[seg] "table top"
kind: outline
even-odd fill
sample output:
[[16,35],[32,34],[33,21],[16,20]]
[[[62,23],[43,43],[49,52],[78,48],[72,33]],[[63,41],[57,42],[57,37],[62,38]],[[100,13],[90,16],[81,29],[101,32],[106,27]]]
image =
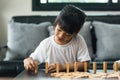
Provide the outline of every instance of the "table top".
[[[33,74],[28,74],[25,70],[21,72],[18,76],[17,76],[12,80],[93,80],[93,77],[92,79],[88,78],[79,78],[65,79],[57,78],[51,77],[49,73],[47,74],[45,74],[45,70],[43,69],[41,69],[37,72],[39,73],[35,75]],[[104,80],[119,80],[117,79],[101,79]],[[94,80],[102,80],[99,78],[94,78]],[[103,72],[103,70],[97,70],[97,72]],[[107,70],[107,72],[113,72],[113,70]],[[93,71],[93,70],[89,70],[91,74]]]

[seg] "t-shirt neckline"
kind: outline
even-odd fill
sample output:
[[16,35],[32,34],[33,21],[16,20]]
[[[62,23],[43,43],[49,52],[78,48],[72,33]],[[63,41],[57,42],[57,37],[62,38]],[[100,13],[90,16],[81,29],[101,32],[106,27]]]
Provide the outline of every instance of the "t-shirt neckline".
[[55,42],[54,38],[54,34],[51,38],[52,42],[52,44],[61,48],[68,47],[72,42],[74,38],[71,39],[67,44],[61,45]]

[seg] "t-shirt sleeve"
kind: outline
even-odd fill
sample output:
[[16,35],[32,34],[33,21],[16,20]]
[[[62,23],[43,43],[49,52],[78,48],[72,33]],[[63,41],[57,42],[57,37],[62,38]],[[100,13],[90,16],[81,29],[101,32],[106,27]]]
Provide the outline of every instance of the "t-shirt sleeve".
[[88,50],[86,43],[83,37],[81,36],[80,35],[81,38],[79,42],[79,46],[78,44],[79,48],[77,56],[77,60],[82,62],[86,61],[90,61],[91,60]]
[[45,62],[46,55],[44,54],[46,53],[45,50],[44,43],[40,43],[39,45],[35,50],[30,56],[31,57],[35,60],[39,61],[39,63],[41,63]]

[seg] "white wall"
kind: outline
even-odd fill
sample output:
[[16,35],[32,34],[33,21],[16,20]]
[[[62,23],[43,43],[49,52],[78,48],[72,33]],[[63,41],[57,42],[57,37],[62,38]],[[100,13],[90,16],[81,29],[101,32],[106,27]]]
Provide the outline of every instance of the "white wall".
[[[30,0],[0,0],[0,45],[6,44],[7,42],[7,24],[9,20],[10,20],[12,16],[19,15],[56,15],[60,12],[59,11],[55,12],[56,11],[35,11],[33,12],[31,8],[32,8],[31,2],[33,1]],[[86,12],[86,14],[91,15],[99,15],[103,14],[101,15],[108,14],[120,14],[120,11],[114,12],[106,11],[106,12],[104,11],[100,12],[94,11],[90,11],[92,12]]]

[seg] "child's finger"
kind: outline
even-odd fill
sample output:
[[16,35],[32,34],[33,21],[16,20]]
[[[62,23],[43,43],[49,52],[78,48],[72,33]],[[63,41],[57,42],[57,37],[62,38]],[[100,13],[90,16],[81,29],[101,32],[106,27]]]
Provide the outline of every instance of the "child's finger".
[[51,66],[48,68],[48,72],[54,72],[55,70],[54,66]]
[[56,70],[57,69],[53,69],[49,70],[49,72],[55,72]]
[[55,70],[56,69],[54,64],[53,64],[48,67],[48,71]]
[[49,66],[48,68],[48,72],[49,71],[53,69],[53,66]]
[[28,63],[27,66],[27,70],[32,70],[33,71],[35,69],[34,62],[32,61]]

